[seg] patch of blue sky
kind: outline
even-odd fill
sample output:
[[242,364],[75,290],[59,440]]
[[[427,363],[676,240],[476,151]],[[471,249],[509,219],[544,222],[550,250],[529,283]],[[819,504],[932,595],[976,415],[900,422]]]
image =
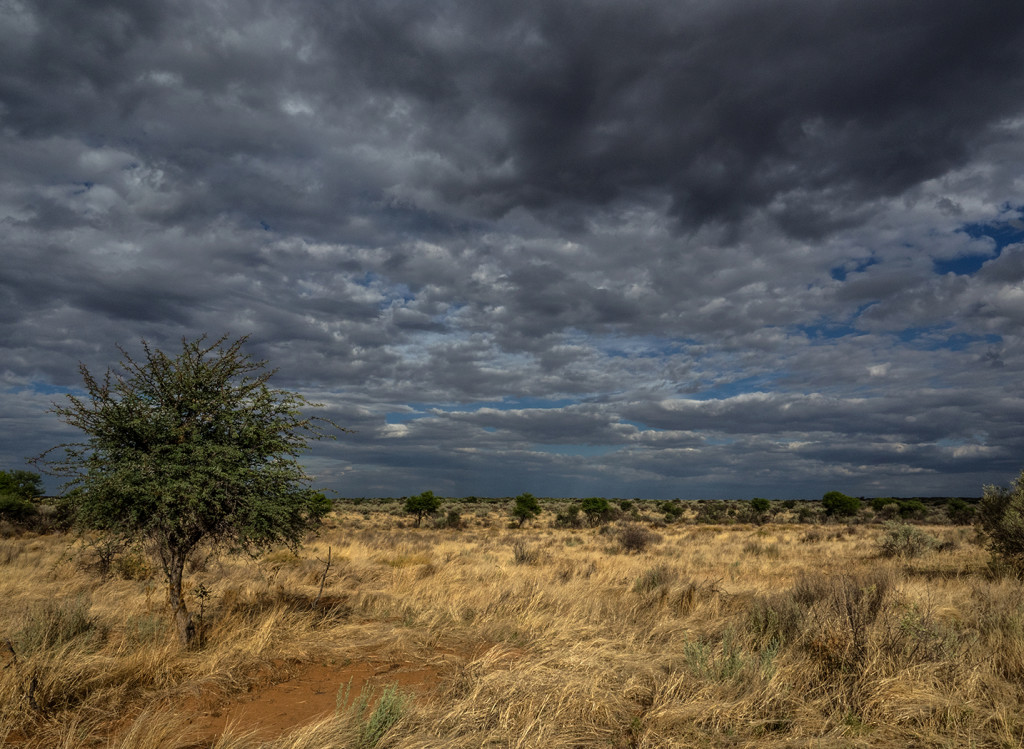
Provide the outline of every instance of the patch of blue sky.
[[936,326],[907,328],[895,334],[900,342],[921,350],[932,351],[944,350],[957,351],[963,351],[975,344],[982,343],[989,345],[994,345],[1002,342],[1002,337],[996,334],[974,335],[961,333],[945,334],[952,326],[952,322]]
[[738,378],[727,382],[718,383],[702,389],[689,396],[692,400],[704,401],[709,400],[721,400],[745,394],[756,392],[765,392],[773,389],[774,380],[779,377],[780,373],[772,373]]
[[618,423],[625,424],[633,426],[642,432],[650,432],[663,431],[663,430],[653,427],[639,421],[619,418]]
[[596,347],[605,355],[612,358],[651,359],[658,359],[685,354],[688,348],[699,344],[698,340],[686,339],[676,339],[657,336],[606,336],[602,337],[591,337],[587,343]]
[[[993,243],[994,250],[990,253],[976,253],[948,260],[933,260],[934,272],[940,275],[951,273],[958,275],[973,275],[988,261],[999,257],[1006,246],[1024,241],[1024,221],[1018,218],[1006,220],[987,223],[969,223],[962,226],[959,231],[974,239],[989,238]],[[1015,210],[1019,213],[1021,208],[1013,209],[1007,206],[1007,210]]]
[[83,388],[58,386],[49,383],[38,381],[32,381],[26,386],[15,386],[7,388],[6,392],[13,394],[26,391],[26,389],[35,394],[46,395],[72,395],[80,397],[86,396],[87,392]]
[[847,323],[840,323],[828,321],[824,321],[819,323],[808,325],[802,325],[796,326],[796,329],[805,335],[810,341],[814,342],[829,341],[853,335],[864,335],[864,332]]
[[833,267],[830,271],[831,276],[834,280],[845,281],[847,277],[850,273],[859,273],[880,262],[877,258],[871,257],[853,260],[842,266]]

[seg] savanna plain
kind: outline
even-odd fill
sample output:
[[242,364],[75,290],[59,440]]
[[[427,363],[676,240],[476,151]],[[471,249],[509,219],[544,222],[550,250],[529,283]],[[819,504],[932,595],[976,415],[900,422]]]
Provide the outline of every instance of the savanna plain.
[[338,502],[321,529],[297,553],[282,548],[255,560],[206,548],[189,562],[187,596],[200,630],[196,648],[180,646],[167,610],[166,585],[144,546],[105,549],[102,537],[6,528],[0,542],[0,744],[21,747],[106,747],[112,749],[290,749],[330,747],[1016,747],[1024,744],[1024,583],[994,568],[973,527],[937,520],[928,524],[836,521],[777,507],[757,522],[696,522],[699,502],[670,518],[653,502],[625,503],[603,522],[565,522],[566,503],[550,502],[521,528],[509,515],[511,502],[454,502],[417,528],[398,502]]

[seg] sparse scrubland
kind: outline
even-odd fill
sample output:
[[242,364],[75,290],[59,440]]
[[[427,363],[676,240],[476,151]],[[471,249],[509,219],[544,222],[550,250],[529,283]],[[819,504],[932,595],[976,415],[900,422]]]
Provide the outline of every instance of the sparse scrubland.
[[[895,509],[871,521],[866,507],[855,524],[804,514],[803,504],[736,511],[683,502],[683,512],[654,502],[622,502],[618,520],[569,512],[566,505],[543,502],[543,512],[520,529],[509,502],[448,504],[418,529],[397,503],[341,503],[297,555],[282,548],[254,560],[202,550],[188,564],[185,594],[197,621],[197,646],[186,649],[174,635],[163,578],[144,547],[107,551],[60,532],[36,533],[4,526],[0,551],[0,742],[24,747],[114,747],[126,749],[356,747],[984,746],[1007,747],[1024,744],[1024,583],[994,567],[971,526],[901,525]],[[315,671],[325,707],[312,716],[296,701],[284,723],[264,726],[241,709]],[[708,520],[722,509],[723,524]]]

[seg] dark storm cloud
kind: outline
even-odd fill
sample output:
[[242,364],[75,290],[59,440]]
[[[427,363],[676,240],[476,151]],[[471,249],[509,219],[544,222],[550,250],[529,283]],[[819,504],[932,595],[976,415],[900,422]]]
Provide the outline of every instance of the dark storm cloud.
[[359,430],[310,458],[325,481],[350,493],[406,493],[433,486],[461,493],[715,494],[766,484],[798,494],[843,480],[882,491],[940,492],[949,474],[960,492],[973,492],[987,469],[1001,475],[1020,449],[1017,383],[1024,364],[1021,216],[1024,154],[1024,7],[1018,3],[764,2],[287,3],[40,2],[0,0],[0,418],[0,460],[11,462],[48,446],[60,428],[44,412],[52,390],[77,384],[79,361],[99,371],[117,362],[116,343],[137,354],[140,337],[167,348],[202,332],[250,334],[249,350],[279,368],[279,384],[309,392],[339,421]]

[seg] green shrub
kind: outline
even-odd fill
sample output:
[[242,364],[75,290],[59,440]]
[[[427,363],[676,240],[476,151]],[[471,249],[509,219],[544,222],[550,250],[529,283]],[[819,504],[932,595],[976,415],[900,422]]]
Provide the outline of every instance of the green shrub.
[[522,527],[525,522],[539,515],[541,511],[540,505],[537,499],[531,493],[524,493],[517,496],[513,507],[511,513],[518,523],[518,527]]
[[892,504],[896,504],[897,500],[891,497],[877,497],[870,500],[871,508],[876,512],[881,512],[886,505]]
[[828,516],[836,516],[849,517],[855,515],[859,512],[861,503],[859,499],[849,496],[837,491],[829,491],[822,496],[822,504]]
[[403,508],[405,512],[416,516],[415,526],[419,527],[422,519],[425,515],[435,513],[439,508],[441,503],[441,499],[435,496],[432,491],[425,491],[424,493],[409,497],[405,500]]
[[579,528],[582,524],[582,520],[580,516],[580,509],[579,505],[573,504],[563,511],[556,514],[554,525],[560,528]]
[[0,520],[5,520],[11,523],[23,524],[35,519],[39,513],[38,509],[29,501],[15,494],[4,494],[0,496]]
[[954,498],[949,500],[946,506],[946,513],[952,523],[960,525],[969,525],[973,522],[975,514],[975,507],[961,499]]
[[990,485],[984,487],[984,495],[979,504],[976,512],[977,522],[982,532],[987,538],[987,546],[1002,567],[1024,572],[1024,472],[1022,472],[1009,488]]
[[664,514],[666,521],[670,522],[674,520],[678,520],[684,513],[684,508],[680,502],[665,501],[660,504],[660,508]]
[[750,501],[750,508],[755,512],[761,514],[769,512],[771,508],[771,504],[769,500],[764,498],[756,497]]
[[611,515],[611,507],[606,499],[601,497],[591,497],[582,500],[580,507],[591,525],[597,525],[607,521]]
[[927,508],[920,500],[898,500],[899,513],[902,518],[909,518],[920,519],[924,518],[927,513]]
[[885,523],[885,535],[879,540],[879,550],[882,555],[888,557],[897,557],[906,559],[915,557],[938,546],[938,540],[932,535],[913,525],[892,521]]

